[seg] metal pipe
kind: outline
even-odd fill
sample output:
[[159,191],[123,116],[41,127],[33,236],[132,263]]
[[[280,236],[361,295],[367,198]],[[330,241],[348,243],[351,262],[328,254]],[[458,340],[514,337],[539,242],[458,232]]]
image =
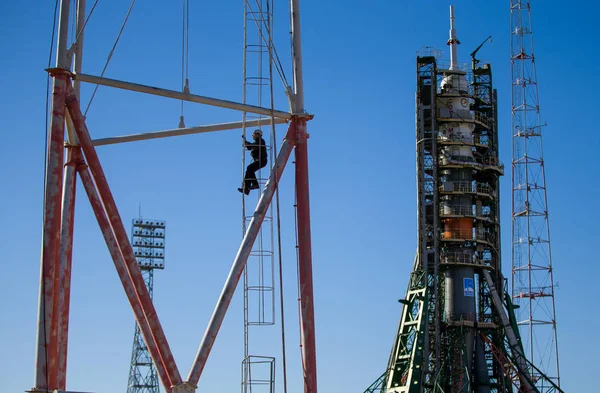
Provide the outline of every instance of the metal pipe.
[[78,141],[75,132],[74,126],[72,121],[67,111],[65,118],[66,122],[67,137],[67,141],[69,145],[77,145]]
[[61,69],[70,70],[70,58],[67,46],[68,40],[69,19],[70,9],[70,0],[61,0],[57,43],[56,62],[56,67]]
[[[241,129],[245,123],[243,122],[235,122],[184,128],[129,135],[105,138],[92,140],[93,146],[98,146],[137,141],[177,136],[187,135],[217,131]],[[269,125],[271,124],[271,118],[263,118],[265,119],[247,120],[245,122],[246,127],[259,127]],[[277,118],[275,120],[275,124],[282,124],[287,122],[286,120]]]
[[65,94],[68,77],[65,73],[57,72],[52,72],[53,82],[53,94],[47,156],[47,164],[45,177],[44,204],[44,224],[42,238],[41,267],[36,362],[36,369],[34,378],[35,388],[42,389],[55,389],[57,385],[57,377],[58,343],[56,339],[58,332],[58,298],[56,294],[58,284],[58,276],[61,216],[62,174],[64,151]]
[[[65,73],[50,73],[53,78],[53,96],[45,178],[44,201],[44,225],[42,239],[41,272],[40,285],[36,361],[36,368],[34,378],[35,388],[46,389],[53,389],[57,387],[58,335],[58,301],[57,288],[59,284],[58,269],[59,263],[61,202],[62,184],[62,170],[64,155],[63,145],[64,137],[65,105],[65,90],[68,78]],[[67,40],[68,36],[70,0],[61,0],[57,43],[56,68],[68,68]]]
[[[79,101],[71,85],[67,89],[67,106],[76,129],[85,158],[92,174],[120,249],[143,311],[157,345],[159,357],[152,356],[156,363],[163,362],[172,386],[180,384],[181,378],[155,309],[136,260],[130,243],[98,157],[80,109]],[[145,336],[145,340],[149,341],[150,337]]]
[[[86,0],[77,0],[77,7],[76,42],[72,45],[73,55],[73,61],[74,65],[73,71],[77,73],[81,72],[82,66],[82,58],[83,48],[84,32],[83,28],[85,24],[85,14]],[[78,145],[77,137],[75,134],[74,127],[70,118],[67,112],[67,139],[70,145]],[[78,97],[80,96],[80,81],[76,80],[73,80],[72,85]]]
[[100,85],[107,86],[154,95],[181,100],[209,105],[219,107],[231,109],[268,116],[272,116],[287,120],[291,119],[291,114],[287,112],[266,108],[230,101],[207,97],[149,86],[85,74],[78,74],[73,77],[81,81]]
[[120,249],[118,245],[101,201],[89,170],[87,166],[81,165],[78,169],[82,183],[90,201],[91,206],[93,210],[122,284],[133,311],[136,321],[139,326],[160,378],[167,393],[171,392],[171,383],[165,367],[160,357],[159,350],[154,339],[138,298],[135,287],[130,277]]
[[[73,71],[76,73],[80,73],[82,69],[82,59],[84,39],[85,10],[86,8],[86,0],[77,0],[77,19],[76,36],[76,40],[74,48],[74,66]],[[80,80],[73,80],[73,86],[74,90],[78,97],[80,97]]]
[[526,391],[530,391],[534,388],[530,382],[531,375],[524,356],[520,342],[511,324],[500,295],[497,290],[494,282],[488,270],[486,269],[482,269],[482,273],[487,284],[494,304],[503,327],[515,360],[515,365],[523,378],[521,380],[525,385],[528,390]]
[[301,314],[301,342],[304,371],[304,393],[317,393],[316,349],[315,338],[314,303],[312,269],[311,232],[310,221],[308,162],[306,119],[298,119],[295,153],[296,163],[296,186],[298,241],[299,265],[300,304]]
[[[308,158],[306,124],[306,118],[298,119],[296,138],[296,184],[299,267],[301,321],[301,335],[302,355],[304,367],[304,393],[317,393],[316,353],[314,315],[314,306],[312,272],[312,259],[310,221],[309,187],[308,172]],[[294,79],[294,113],[305,113],[304,102],[302,56],[299,0],[291,0],[291,18],[292,47]]]
[[70,299],[71,275],[73,241],[74,215],[76,192],[76,166],[81,162],[81,158],[74,149],[80,150],[78,147],[69,147],[67,151],[67,162],[64,173],[61,230],[60,251],[58,305],[59,312],[58,341],[58,390],[66,390],[66,379],[69,323]]
[[290,0],[291,14],[292,53],[293,61],[294,94],[295,96],[293,101],[293,113],[300,113],[304,112],[304,102],[303,79],[302,56],[300,25],[300,13],[299,0]]
[[292,120],[268,180],[265,186],[247,230],[238,251],[210,321],[198,350],[194,363],[188,375],[187,381],[196,387],[215,340],[244,268],[272,199],[276,188],[292,150],[296,137],[296,121]]

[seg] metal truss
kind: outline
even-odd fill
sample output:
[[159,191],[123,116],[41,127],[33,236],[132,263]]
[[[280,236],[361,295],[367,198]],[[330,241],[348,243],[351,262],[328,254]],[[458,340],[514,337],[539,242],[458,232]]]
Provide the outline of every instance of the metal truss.
[[[551,250],[549,216],[542,138],[543,125],[541,121],[531,16],[531,5],[529,0],[510,0],[511,28],[512,130],[512,203],[512,300],[517,308],[516,313],[523,340],[524,351],[530,361],[535,364],[560,387],[560,376],[557,325],[555,305],[554,274]],[[541,392],[546,392],[549,384],[540,385],[536,382]]]
[[399,300],[404,306],[401,320],[388,366],[388,373],[385,383],[386,392],[395,393],[413,393],[418,392],[418,388],[423,378],[423,361],[428,314],[427,309],[428,299],[427,280],[425,271],[416,269],[411,275],[409,286],[405,299]]
[[[52,81],[51,118],[48,143],[42,247],[37,349],[33,392],[65,391],[66,381],[68,329],[75,191],[77,174],[82,182],[150,355],[166,393],[187,393],[195,390],[235,290],[289,157],[295,151],[295,172],[299,265],[301,338],[305,393],[317,393],[309,195],[306,122],[313,118],[304,109],[299,0],[291,0],[293,89],[289,94],[291,111],[283,111],[115,80],[81,73],[82,33],[72,52],[67,47],[71,1],[61,0],[56,66],[49,70]],[[289,122],[288,130],[240,246],[187,378],[182,378],[163,330],[121,218],[80,107],[78,90],[79,82],[87,82],[262,115]],[[139,140],[232,128],[231,122],[223,124],[126,137],[120,141]],[[85,1],[78,0],[78,32],[83,30]],[[114,139],[95,142],[101,144],[120,142]],[[65,124],[68,141],[65,146]]]

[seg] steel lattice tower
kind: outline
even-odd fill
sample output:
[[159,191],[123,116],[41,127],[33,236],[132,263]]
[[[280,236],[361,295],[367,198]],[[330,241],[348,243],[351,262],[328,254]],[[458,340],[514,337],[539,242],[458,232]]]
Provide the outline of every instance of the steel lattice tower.
[[[131,244],[151,299],[153,296],[153,281],[154,269],[164,269],[165,247],[165,221],[144,219],[140,218],[132,220]],[[136,322],[128,383],[127,393],[159,393],[159,378],[144,340],[138,324]]]
[[554,294],[553,271],[552,265],[544,159],[542,145],[542,127],[539,102],[530,8],[530,1],[511,0],[511,66],[512,88],[512,133],[513,137],[512,160],[512,296],[515,306],[519,306],[516,313],[526,355],[540,369],[560,386],[559,364]]

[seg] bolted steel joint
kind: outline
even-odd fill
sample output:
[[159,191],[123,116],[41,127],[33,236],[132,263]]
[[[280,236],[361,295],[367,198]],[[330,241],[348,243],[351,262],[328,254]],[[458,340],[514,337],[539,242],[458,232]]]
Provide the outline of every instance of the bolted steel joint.
[[293,117],[297,119],[301,119],[306,120],[306,121],[311,120],[314,118],[314,114],[312,114],[305,112],[301,112],[299,113],[295,113],[294,112]]
[[189,382],[183,382],[180,384],[172,387],[172,393],[193,393],[197,390],[197,386]]
[[72,77],[73,75],[73,73],[69,70],[68,69],[53,67],[55,68],[51,68],[45,69],[50,75],[50,76],[54,77],[60,75],[67,75],[68,77]]

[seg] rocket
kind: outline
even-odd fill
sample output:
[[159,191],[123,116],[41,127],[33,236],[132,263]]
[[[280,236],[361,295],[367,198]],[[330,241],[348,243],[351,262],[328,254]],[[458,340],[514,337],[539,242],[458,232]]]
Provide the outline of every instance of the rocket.
[[451,5],[449,38],[450,60],[448,65],[438,58],[438,52],[424,51],[417,57],[416,138],[418,217],[418,242],[417,253],[405,297],[399,300],[404,306],[386,372],[368,388],[366,392],[401,393],[512,393],[514,385],[518,392],[538,392],[523,351],[510,298],[504,291],[500,252],[499,177],[504,174],[504,168],[498,159],[497,100],[493,86],[491,64],[480,64],[474,57],[481,44],[473,53],[470,73],[458,61],[458,41],[454,21],[454,10]]
[[[457,47],[460,43],[457,37],[454,22],[454,8],[450,5],[450,36],[447,43],[450,48],[450,68],[441,81],[437,104],[440,118],[448,117],[453,121],[439,121],[440,150],[438,161],[441,176],[440,215],[442,238],[442,258],[449,258],[455,262],[444,270],[444,308],[443,321],[452,326],[457,322],[468,323],[460,327],[465,331],[464,342],[464,356],[456,360],[463,364],[466,370],[473,370],[482,376],[486,366],[483,351],[483,345],[475,334],[473,325],[477,320],[476,312],[475,271],[472,264],[476,263],[477,254],[471,245],[476,223],[483,215],[481,208],[471,193],[477,175],[472,166],[463,164],[474,162],[474,132],[473,114],[470,109],[473,101],[469,94],[469,87],[465,72],[459,70]],[[474,364],[474,345],[477,345],[477,365]],[[478,392],[490,392],[488,389],[478,389]]]

